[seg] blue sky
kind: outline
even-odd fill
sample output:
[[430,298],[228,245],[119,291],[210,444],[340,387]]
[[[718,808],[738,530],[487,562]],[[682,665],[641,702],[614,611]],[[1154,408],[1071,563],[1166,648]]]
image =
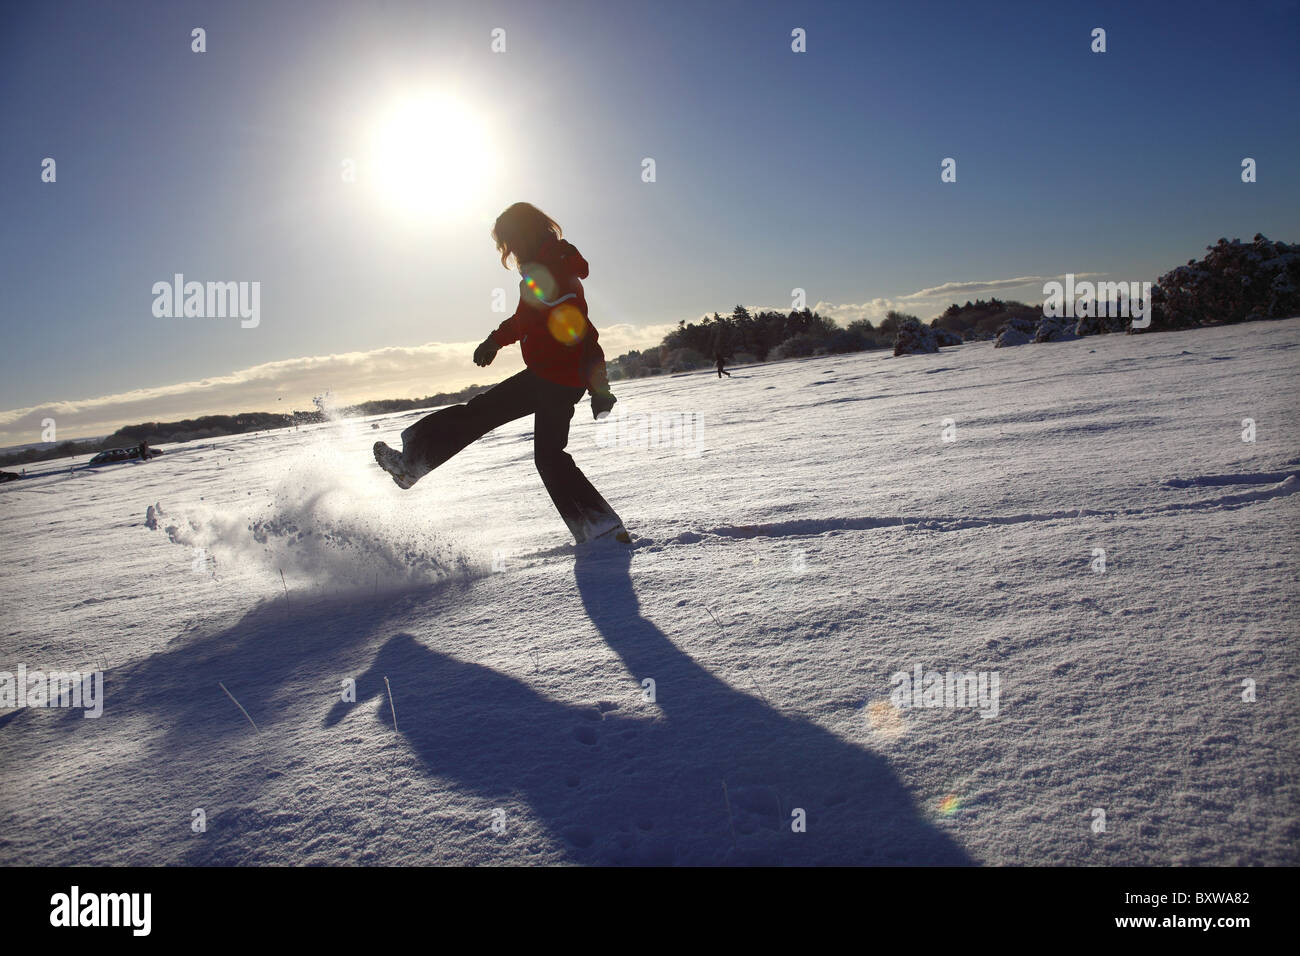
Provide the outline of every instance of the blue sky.
[[[1086,272],[1149,282],[1223,235],[1300,240],[1300,206],[1296,3],[843,3],[420,3],[23,3],[8,6],[0,33],[3,323],[0,445],[39,441],[41,418],[55,417],[62,438],[105,433],[119,424],[228,411],[303,408],[326,387],[344,401],[418,394],[501,378],[519,365],[505,354],[486,372],[469,363],[471,349],[503,316],[492,311],[492,289],[505,288],[512,309],[516,277],[502,269],[486,233],[499,210],[521,198],[550,211],[592,264],[587,297],[609,354],[656,343],[665,326],[743,304],[789,309],[793,287],[840,322],[900,307],[929,319],[949,303],[984,295],[1040,301],[1043,278]],[[394,102],[429,89],[456,97],[488,133],[491,170],[443,216],[411,217],[370,188],[372,134]],[[260,282],[260,320],[155,317],[152,286],[180,272],[189,280]],[[957,159],[957,183],[940,183],[940,160]],[[1257,159],[1258,183],[1240,182],[1240,161]],[[1107,53],[1089,51],[1092,28],[1107,29]],[[807,30],[807,53],[790,51],[793,28]],[[191,52],[192,28],[206,30],[207,52]],[[656,182],[641,182],[642,158],[656,160]],[[43,158],[56,159],[57,181],[41,182]],[[506,52],[491,52],[492,29],[505,29]],[[358,163],[358,182],[343,182],[343,159]]]

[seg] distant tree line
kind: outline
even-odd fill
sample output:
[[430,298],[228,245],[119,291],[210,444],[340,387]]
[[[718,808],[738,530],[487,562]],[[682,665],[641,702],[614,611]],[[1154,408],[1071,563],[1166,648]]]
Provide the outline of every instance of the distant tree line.
[[1026,304],[1015,300],[1003,301],[994,297],[987,301],[978,299],[973,302],[968,300],[964,305],[953,304],[930,323],[932,328],[946,330],[960,335],[963,341],[980,341],[993,339],[999,328],[1010,320],[1016,318],[1039,319],[1042,315],[1042,306]]
[[67,441],[56,444],[33,447],[0,455],[0,465],[15,465],[94,453],[108,449],[135,446],[146,440],[151,446],[169,442],[182,442],[282,427],[294,423],[291,415],[272,413],[243,413],[235,415],[215,415],[167,423],[154,422],[125,426],[105,438],[82,441]]
[[[855,320],[842,329],[831,319],[810,310],[754,313],[738,304],[728,317],[716,313],[700,322],[680,322],[656,348],[628,352],[611,361],[610,378],[617,379],[686,371],[711,365],[718,355],[733,363],[898,347],[900,330],[920,321],[914,316],[891,310],[877,326],[867,319]],[[1300,315],[1300,245],[1271,241],[1258,233],[1250,243],[1220,238],[1201,261],[1192,260],[1164,275],[1151,288],[1151,332]],[[1044,319],[1042,306],[995,298],[953,304],[929,323],[940,346],[994,339],[1002,329],[1017,327],[1033,332]],[[1111,331],[1133,331],[1130,317],[1111,321],[1085,320],[1069,331],[1082,335]]]
[[474,384],[453,392],[441,392],[417,399],[391,399],[370,401],[346,407],[342,411],[343,417],[356,417],[382,414],[461,403],[487,390],[492,386]]
[[[753,312],[738,304],[727,317],[716,313],[697,323],[683,321],[666,335],[660,346],[642,351],[631,351],[612,360],[610,379],[633,378],[709,367],[720,354],[728,363],[756,361],[894,348],[900,327],[918,318],[891,309],[877,326],[867,319],[856,319],[843,328],[832,319],[806,309],[784,313],[772,311]],[[1014,315],[1041,315],[1041,307],[1017,302],[1004,302],[995,298],[953,305],[929,325],[951,333],[941,339],[942,344],[957,344],[962,341],[991,339],[1001,324]]]
[[[106,438],[86,441],[67,441],[0,454],[0,466],[19,465],[60,458],[96,453],[107,449],[135,446],[146,440],[151,446],[211,439],[250,432],[276,429],[326,420],[323,412],[317,410],[286,413],[249,412],[232,415],[214,415],[172,422],[153,422],[124,426]],[[461,402],[485,390],[491,386],[472,385],[454,392],[443,392],[417,399],[394,399],[365,402],[341,409],[341,417],[356,417],[433,407]]]

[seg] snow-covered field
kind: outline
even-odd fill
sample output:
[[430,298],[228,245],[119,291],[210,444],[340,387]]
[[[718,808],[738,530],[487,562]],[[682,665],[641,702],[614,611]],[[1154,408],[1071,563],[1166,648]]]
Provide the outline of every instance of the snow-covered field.
[[[0,864],[677,863],[1293,864],[1298,863],[1297,576],[1300,320],[996,349],[985,342],[903,359],[874,352],[707,373],[615,383],[623,417],[699,415],[698,440],[601,446],[587,406],[578,406],[569,450],[641,539],[634,548],[572,546],[531,465],[531,421],[502,428],[406,493],[376,469],[368,447],[419,417],[403,415],[178,445],[155,462],[52,474],[0,487],[4,553],[0,668],[104,669],[103,717],[38,708],[0,711]],[[896,707],[893,674],[915,670],[997,676],[998,707]],[[346,679],[356,679],[356,703],[341,700]]]

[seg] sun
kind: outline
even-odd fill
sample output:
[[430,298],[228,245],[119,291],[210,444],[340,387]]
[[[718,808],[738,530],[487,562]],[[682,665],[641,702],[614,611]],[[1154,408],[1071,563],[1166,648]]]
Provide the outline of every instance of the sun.
[[368,177],[378,197],[395,211],[416,219],[443,219],[458,216],[481,201],[497,166],[498,155],[483,117],[459,99],[439,92],[426,92],[398,100],[384,112],[374,128]]

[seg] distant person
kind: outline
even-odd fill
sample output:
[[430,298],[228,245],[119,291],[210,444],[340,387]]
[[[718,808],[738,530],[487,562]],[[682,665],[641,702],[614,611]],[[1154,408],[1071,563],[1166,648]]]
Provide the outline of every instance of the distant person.
[[139,445],[139,456],[142,461],[148,461],[150,453],[147,441],[142,440]]
[[492,429],[527,415],[534,415],[534,462],[548,493],[577,543],[609,535],[626,544],[631,540],[619,517],[565,452],[574,405],[588,391],[594,418],[605,416],[615,403],[596,329],[591,325],[581,280],[589,275],[589,264],[571,243],[563,239],[560,225],[530,203],[511,204],[497,219],[491,233],[504,267],[511,258],[522,275],[518,309],[476,348],[474,362],[486,368],[501,348],[520,341],[525,369],[466,402],[433,412],[403,431],[401,453],[381,441],[374,444],[374,459],[405,490]]
[[731,377],[730,373],[725,371],[724,367],[725,363],[724,356],[720,352],[715,355],[715,365],[719,379],[724,376]]

